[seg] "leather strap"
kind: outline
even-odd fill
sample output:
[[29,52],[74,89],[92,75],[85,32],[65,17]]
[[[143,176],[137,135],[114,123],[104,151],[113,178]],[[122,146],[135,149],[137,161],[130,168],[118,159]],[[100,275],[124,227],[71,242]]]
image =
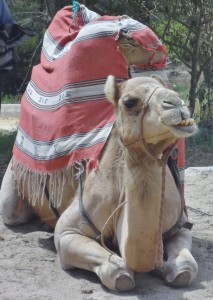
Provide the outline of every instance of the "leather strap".
[[182,190],[181,182],[178,168],[176,163],[176,159],[178,154],[177,149],[174,149],[173,153],[171,155],[168,160],[168,165],[172,175],[174,179],[178,190],[180,195],[181,201],[181,212],[179,217],[177,221],[173,227],[167,232],[163,234],[163,239],[168,239],[172,236],[176,234],[181,228],[186,228],[190,230],[192,229],[193,225],[192,223],[188,222],[188,221],[184,223],[182,222],[182,218],[184,210],[184,203],[185,203],[183,195]]
[[60,215],[57,209],[58,208],[56,208],[53,206],[49,196],[49,192],[47,187],[45,184],[45,190],[44,188],[45,195],[47,199],[47,200],[49,203],[49,205],[54,214],[57,219],[59,219]]

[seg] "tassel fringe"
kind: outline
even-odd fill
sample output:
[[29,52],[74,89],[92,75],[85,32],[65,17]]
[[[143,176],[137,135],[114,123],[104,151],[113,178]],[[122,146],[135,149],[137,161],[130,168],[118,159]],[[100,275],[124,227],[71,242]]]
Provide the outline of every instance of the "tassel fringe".
[[49,192],[49,203],[53,205],[53,207],[58,208],[62,204],[64,187],[69,185],[74,187],[74,181],[79,178],[80,174],[84,172],[85,161],[76,163],[72,165],[65,169],[59,170],[52,172],[38,172],[30,169],[23,165],[19,162],[13,158],[12,162],[13,176],[14,176],[13,181],[18,192],[18,195],[22,197],[27,199],[30,205],[34,206],[39,205],[43,206],[44,196],[44,190],[47,185]]

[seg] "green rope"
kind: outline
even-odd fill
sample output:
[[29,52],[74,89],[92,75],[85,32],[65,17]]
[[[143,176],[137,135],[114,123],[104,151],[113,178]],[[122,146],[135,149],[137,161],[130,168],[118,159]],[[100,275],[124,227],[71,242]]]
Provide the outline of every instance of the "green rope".
[[78,12],[79,5],[78,1],[73,0],[72,3],[72,15],[71,16],[73,19],[77,16]]

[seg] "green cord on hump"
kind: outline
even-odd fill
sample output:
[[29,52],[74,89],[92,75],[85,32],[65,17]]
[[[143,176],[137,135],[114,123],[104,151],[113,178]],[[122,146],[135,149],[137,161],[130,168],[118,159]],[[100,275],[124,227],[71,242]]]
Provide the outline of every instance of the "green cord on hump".
[[78,1],[73,0],[72,3],[72,16],[71,14],[72,18],[75,18],[77,16],[78,12],[79,5]]

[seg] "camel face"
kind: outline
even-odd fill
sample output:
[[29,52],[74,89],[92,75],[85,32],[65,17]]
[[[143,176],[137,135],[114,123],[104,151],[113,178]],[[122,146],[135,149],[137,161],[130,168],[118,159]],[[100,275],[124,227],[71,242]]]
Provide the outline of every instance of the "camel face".
[[147,144],[148,143],[155,144],[165,139],[172,138],[175,140],[181,138],[188,137],[194,133],[195,133],[197,128],[192,118],[190,118],[190,113],[184,102],[177,93],[166,88],[161,80],[157,78],[150,78],[140,77],[132,79],[120,84],[115,84],[114,77],[110,76],[107,81],[105,91],[108,98],[116,107],[117,115],[117,126],[122,140],[127,146],[141,139],[142,134]]

